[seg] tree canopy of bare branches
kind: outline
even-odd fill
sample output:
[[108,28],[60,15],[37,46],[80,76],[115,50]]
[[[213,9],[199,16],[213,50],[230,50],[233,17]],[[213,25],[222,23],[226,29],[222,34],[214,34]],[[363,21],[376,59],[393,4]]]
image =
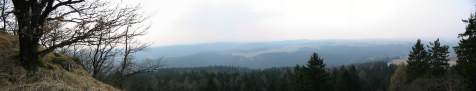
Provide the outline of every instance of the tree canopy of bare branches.
[[13,8],[10,0],[1,0],[0,3],[0,27],[1,25],[0,31],[8,33],[10,33],[14,34],[14,33],[16,29],[16,21],[13,19],[15,19],[13,13]]
[[[15,16],[18,28],[16,32],[20,42],[20,59],[27,69],[35,69],[38,63],[43,56],[60,48],[73,45],[79,45],[96,46],[98,49],[93,58],[103,60],[103,56],[109,56],[107,55],[98,55],[103,51],[107,52],[108,48],[106,46],[112,47],[123,38],[140,35],[142,33],[133,33],[125,32],[125,27],[141,23],[143,20],[137,12],[138,8],[136,7],[123,7],[115,6],[100,0],[12,0],[13,6],[13,12]],[[93,64],[99,66],[102,62],[98,62],[98,64]]]

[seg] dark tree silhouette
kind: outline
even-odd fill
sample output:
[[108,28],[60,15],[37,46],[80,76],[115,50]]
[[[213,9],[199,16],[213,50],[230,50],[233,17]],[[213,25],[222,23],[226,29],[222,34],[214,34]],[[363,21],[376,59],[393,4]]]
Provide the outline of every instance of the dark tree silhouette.
[[425,49],[424,44],[422,44],[420,39],[418,39],[416,44],[412,47],[412,51],[410,52],[409,57],[407,63],[408,63],[407,68],[407,76],[409,81],[413,80],[416,78],[424,76],[428,71],[429,67],[428,57],[428,53]]
[[301,85],[297,88],[301,91],[330,91],[332,88],[332,86],[330,82],[331,80],[330,74],[328,72],[325,67],[324,61],[317,53],[313,53],[308,62],[306,66],[301,67],[297,67],[298,74],[301,74],[299,78],[298,77],[299,82],[298,85]]
[[[42,57],[54,51],[59,48],[76,44],[81,45],[95,45],[106,44],[102,42],[109,42],[120,39],[126,36],[130,37],[135,35],[125,33],[121,33],[122,26],[125,26],[139,23],[142,21],[136,12],[138,8],[108,8],[108,3],[102,2],[98,0],[22,0],[12,0],[14,12],[16,19],[18,29],[16,34],[19,36],[20,54],[19,56],[21,61],[27,69],[36,69]],[[44,48],[40,48],[40,44],[43,45]]]
[[448,48],[449,50],[449,46],[445,45],[441,45],[441,44],[438,38],[437,40],[432,43],[430,43],[430,47],[429,51],[430,55],[429,58],[429,62],[431,66],[430,67],[430,74],[433,76],[439,77],[444,75],[446,72],[449,66],[449,62],[448,64],[449,59],[448,58],[449,54]]
[[343,66],[339,69],[338,69],[337,73],[333,73],[336,75],[335,80],[335,91],[361,91],[362,89],[361,82],[356,69],[354,65],[352,65],[348,67]]
[[38,44],[41,37],[45,32],[44,28],[47,24],[47,20],[52,12],[60,7],[67,6],[85,1],[83,0],[68,0],[64,1],[54,0],[12,0],[14,7],[14,13],[16,17],[18,24],[18,30],[17,32],[19,36],[20,46],[20,59],[28,69],[35,69],[39,61],[39,54],[38,50],[39,44]]
[[455,49],[458,59],[456,68],[460,74],[461,75],[466,79],[465,81],[468,85],[468,86],[471,90],[472,91],[476,91],[476,42],[476,15],[472,14],[469,19],[465,20],[462,21],[466,23],[467,23],[466,31],[463,33],[458,35],[461,40],[460,40],[459,44]]

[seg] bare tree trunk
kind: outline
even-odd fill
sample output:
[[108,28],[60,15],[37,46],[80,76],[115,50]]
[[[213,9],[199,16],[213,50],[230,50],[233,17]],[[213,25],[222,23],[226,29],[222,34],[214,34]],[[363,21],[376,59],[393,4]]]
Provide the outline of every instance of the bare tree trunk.
[[27,69],[35,70],[37,68],[37,64],[39,64],[39,57],[37,51],[36,52],[38,46],[33,41],[31,37],[24,37],[26,35],[21,35],[19,36],[23,36],[23,37],[19,37],[20,40],[26,40],[24,41],[20,41],[20,49],[23,49],[21,50],[20,51],[20,60],[24,63],[22,64],[26,65]]
[[130,54],[129,43],[127,42],[129,42],[128,38],[129,40],[129,36],[128,34],[130,25],[128,25],[125,31],[125,43],[124,41],[125,45],[124,54],[123,61],[120,73],[122,75],[124,75],[126,69],[128,65],[126,64],[128,64],[127,60],[128,62],[129,54]]
[[[19,44],[20,46],[20,59],[24,66],[25,65],[27,69],[32,70],[33,70],[37,69],[37,65],[39,61],[39,56],[37,52],[39,38],[38,34],[35,33],[39,31],[39,26],[40,28],[39,19],[40,13],[35,11],[33,6],[25,5],[20,5],[23,4],[28,4],[25,2],[22,3],[20,2],[17,3],[15,3],[15,15],[17,16],[17,20],[19,29],[18,33],[20,42]],[[27,13],[24,12],[29,12]]]
[[93,55],[93,60],[92,65],[93,63],[93,77],[97,77],[99,72],[100,72],[100,61],[102,61],[102,59],[100,55],[101,49],[102,49],[101,47],[103,40],[102,41],[103,35],[102,31],[99,37],[98,44],[96,46],[95,51]]
[[[85,0],[76,0],[78,1],[70,0],[65,1],[47,0],[12,0],[14,8],[14,15],[16,16],[18,28],[18,36],[20,43],[19,42],[20,48],[20,60],[27,69],[32,70],[37,69],[40,57],[45,55],[50,52],[57,47],[47,48],[47,51],[42,53],[38,53],[39,40],[45,32],[43,30],[50,13],[57,9],[57,8],[62,6],[66,6],[82,2]],[[65,43],[65,45],[69,43]]]
[[131,52],[130,48],[129,47],[129,31],[130,25],[127,25],[125,32],[125,35],[124,48],[125,46],[122,64],[121,68],[120,66],[119,78],[118,83],[117,81],[119,87],[122,88],[123,88],[123,81],[127,79],[125,76],[126,72],[126,70],[130,65],[129,60],[129,56]]

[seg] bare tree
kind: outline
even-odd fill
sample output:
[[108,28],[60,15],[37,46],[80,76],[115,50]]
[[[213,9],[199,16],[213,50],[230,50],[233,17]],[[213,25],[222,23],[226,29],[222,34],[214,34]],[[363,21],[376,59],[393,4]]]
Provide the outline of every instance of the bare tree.
[[136,40],[137,37],[143,35],[147,27],[140,26],[144,19],[138,12],[139,7],[120,7],[112,5],[107,2],[102,2],[99,0],[37,0],[21,1],[14,0],[13,3],[18,29],[15,33],[19,36],[20,44],[20,58],[25,67],[30,69],[36,69],[36,65],[41,57],[51,52],[55,51],[79,58],[83,66],[96,78],[103,78],[107,75],[113,75],[117,77],[114,80],[121,82],[133,75],[157,70],[160,66],[159,64],[145,65],[134,61],[133,54],[143,50],[147,45]]
[[[130,21],[130,16],[137,16],[137,8],[120,8],[116,7],[108,8],[110,4],[96,0],[12,0],[14,8],[14,12],[18,26],[17,35],[18,33],[20,44],[20,59],[27,69],[35,69],[40,57],[41,57],[60,48],[71,45],[94,45],[95,41],[108,41],[118,39],[125,35],[117,31],[127,25],[142,22],[140,21]],[[106,36],[102,33],[113,33],[116,35]],[[40,39],[42,44],[45,48],[39,50],[40,43]],[[96,55],[97,59],[101,57]],[[50,26],[52,25],[58,25],[56,26]]]
[[50,0],[12,0],[14,7],[14,13],[16,17],[18,24],[18,32],[20,44],[20,59],[25,66],[30,69],[35,69],[40,57],[38,51],[37,53],[38,48],[38,44],[40,37],[46,32],[43,29],[44,25],[47,25],[46,22],[51,12],[52,12],[60,7],[65,6],[70,6],[77,3],[83,2],[85,0],[79,0],[75,1],[71,0],[64,1]]
[[[61,52],[81,59],[84,66],[94,77],[99,78],[105,74],[108,74],[104,71],[108,71],[113,68],[121,73],[126,73],[132,65],[132,57],[131,55],[142,50],[147,47],[147,44],[141,43],[134,38],[143,35],[148,27],[139,24],[144,20],[142,16],[137,13],[138,7],[127,7],[123,8],[118,8],[102,10],[102,14],[95,13],[91,13],[87,15],[100,16],[100,18],[96,17],[89,17],[85,19],[71,18],[67,19],[61,14],[54,14],[52,15],[59,18],[53,18],[49,21],[50,25],[47,27],[50,32],[43,36],[40,42],[45,48],[49,48],[53,46],[58,46],[58,43],[69,40],[76,37],[77,34],[86,32],[87,30],[81,28],[77,28],[72,31],[61,31],[61,29],[71,29],[63,27],[73,24],[80,24],[85,21],[79,21],[77,20],[95,19],[100,22],[107,18],[111,18],[116,21],[110,23],[117,25],[104,24],[104,28],[102,30],[94,32],[94,34],[83,40],[64,46],[64,48],[60,48]],[[82,10],[87,11],[92,9],[96,9],[107,6],[107,4],[94,2],[96,3],[92,4],[82,5]],[[97,13],[97,10],[93,11]],[[120,64],[115,66],[114,64]]]
[[[125,33],[126,36],[125,36],[123,41],[124,45],[122,62],[120,67],[119,68],[120,70],[118,71],[122,74],[126,73],[126,71],[130,66],[131,60],[134,59],[130,56],[135,53],[144,50],[148,45],[144,43],[141,43],[135,39],[138,36],[143,35],[144,31],[130,31],[132,25],[128,25],[126,28]],[[135,30],[139,30],[141,29],[137,29]],[[132,17],[131,19],[133,19]]]
[[8,33],[15,34],[14,31],[16,30],[15,23],[16,23],[14,19],[16,18],[11,14],[13,14],[13,10],[12,3],[11,4],[10,0],[1,0],[0,3],[0,23],[1,27],[0,31]]

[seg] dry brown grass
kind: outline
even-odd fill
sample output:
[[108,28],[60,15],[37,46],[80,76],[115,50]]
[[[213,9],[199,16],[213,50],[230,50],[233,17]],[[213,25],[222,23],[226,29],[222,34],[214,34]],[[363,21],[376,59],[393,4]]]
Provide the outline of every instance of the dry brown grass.
[[3,91],[116,91],[120,90],[108,85],[103,83],[91,77],[89,73],[84,70],[77,62],[75,62],[69,57],[59,54],[52,53],[47,55],[43,60],[45,64],[44,67],[39,68],[39,70],[35,72],[29,72],[24,69],[19,63],[15,56],[19,53],[15,39],[7,34],[0,33],[0,90]]

